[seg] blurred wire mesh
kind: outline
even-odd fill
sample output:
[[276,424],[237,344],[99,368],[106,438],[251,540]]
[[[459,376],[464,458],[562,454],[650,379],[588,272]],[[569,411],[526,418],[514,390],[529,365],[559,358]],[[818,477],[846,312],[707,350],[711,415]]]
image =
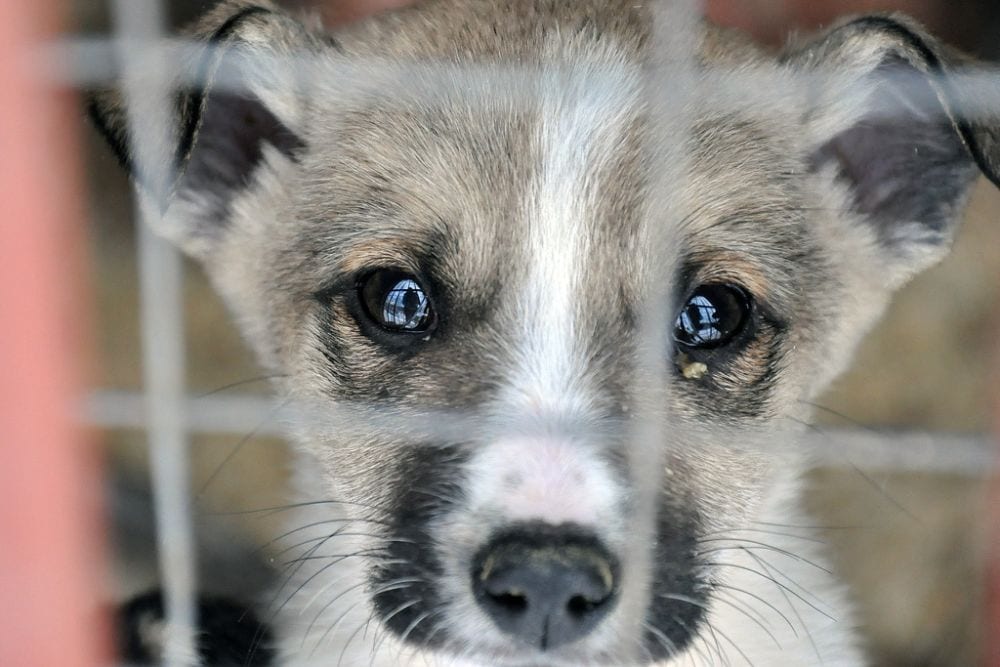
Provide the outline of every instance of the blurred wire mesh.
[[[983,647],[982,597],[988,512],[985,491],[991,460],[985,433],[990,427],[998,390],[988,360],[995,357],[1000,324],[1000,194],[988,187],[979,187],[953,253],[943,264],[917,279],[897,299],[886,321],[869,337],[854,366],[817,405],[818,438],[837,439],[839,464],[815,471],[810,505],[832,548],[838,568],[854,589],[876,665],[974,665]],[[195,269],[183,273],[184,373],[179,380],[194,397],[180,407],[193,434],[191,491],[201,510],[217,511],[274,505],[283,502],[287,458],[265,398],[267,387],[201,274]],[[144,428],[153,417],[136,404],[144,387],[140,295],[133,206],[127,181],[92,131],[87,136],[90,232],[97,279],[100,390],[90,409],[98,422],[116,425],[106,436],[112,462],[138,479],[147,475],[150,453]],[[815,28],[845,13],[900,8],[919,18],[944,39],[984,58],[1000,58],[1000,5],[990,0],[958,4],[936,0],[824,2],[819,0],[730,2],[707,2],[708,14],[720,22],[749,30],[765,42],[780,43],[791,30]],[[121,36],[112,11],[129,1],[74,0],[77,34],[92,37]],[[232,531],[263,542],[280,517],[233,516]],[[195,17],[213,2],[163,1],[164,23],[171,27]],[[138,571],[123,561],[116,580],[122,592],[142,590],[158,575]],[[306,2],[332,23],[358,15],[360,3]],[[871,454],[883,439],[869,429],[907,431],[879,461]],[[253,394],[253,404],[232,397]]]

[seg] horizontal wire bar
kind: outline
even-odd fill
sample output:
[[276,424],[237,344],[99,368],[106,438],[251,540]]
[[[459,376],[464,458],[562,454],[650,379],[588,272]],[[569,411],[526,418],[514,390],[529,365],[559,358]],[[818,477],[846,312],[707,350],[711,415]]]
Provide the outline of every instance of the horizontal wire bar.
[[[225,57],[232,68],[212,71],[210,81],[203,80],[204,68],[183,65],[167,75],[174,85],[193,87],[208,83],[220,90],[247,90],[246,78],[233,73],[249,67],[292,73],[302,81],[312,80],[327,90],[347,92],[357,89],[417,93],[434,102],[438,88],[466,92],[472,97],[494,98],[501,89],[505,95],[516,94],[519,89],[511,84],[538,77],[539,67],[528,64],[505,64],[457,63],[433,60],[404,63],[370,58],[354,59],[336,55],[305,52],[282,55],[211,47],[202,42],[177,38],[161,39],[152,44],[138,44],[113,38],[69,37],[36,52],[27,65],[36,69],[35,74],[61,85],[88,88],[116,84],[122,75],[118,55],[127,58],[134,51],[135,58],[148,60],[159,50],[162,62],[193,64],[205,58]],[[865,76],[855,71],[819,67],[805,71],[773,63],[735,67],[702,64],[694,68],[699,94],[709,95],[724,107],[719,112],[734,109],[750,110],[760,104],[763,111],[788,102],[780,93],[796,90],[806,96],[830,85],[840,94],[868,95],[870,90],[857,84]],[[1000,108],[1000,68],[978,65],[915,77],[911,70],[880,72],[878,79],[909,90],[914,101],[923,102],[929,95],[924,82],[931,79],[949,92],[964,118],[995,118]],[[567,70],[581,69],[591,85],[605,85],[611,90],[621,90],[622,67],[602,71],[600,62],[566,66]],[[890,117],[897,112],[912,115],[913,107],[894,106],[873,110],[878,117]],[[942,113],[935,102],[931,100],[919,106],[923,113]],[[686,63],[664,61],[660,65],[691,69]],[[643,69],[635,65],[635,77],[642,76]]]
[[857,467],[869,470],[904,473],[931,472],[941,474],[958,474],[973,477],[986,477],[1000,467],[995,443],[989,435],[907,431],[890,431],[886,432],[840,429],[819,433],[806,433],[805,440],[820,452],[816,460],[817,467]]
[[[240,396],[236,397],[213,396],[209,397],[192,397],[187,399],[181,412],[185,421],[185,427],[189,432],[205,434],[237,434],[244,435],[260,422],[262,416],[277,408],[279,402],[265,397]],[[146,430],[148,423],[145,396],[140,392],[99,391],[91,394],[84,403],[83,418],[85,422],[106,429],[131,429]],[[255,429],[256,434],[263,436],[283,436],[288,432],[272,420]]]
[[[853,467],[890,472],[929,472],[977,477],[988,475],[999,466],[994,444],[988,436],[932,432],[862,430],[858,429],[824,428],[820,431],[785,434],[788,439],[811,449],[812,461],[816,467]],[[304,411],[294,411],[276,399],[263,396],[237,395],[235,396],[187,397],[182,411],[186,429],[191,433],[245,435],[251,432],[258,436],[285,437],[304,416]],[[147,427],[146,403],[142,392],[99,391],[89,394],[81,414],[87,423],[106,429],[143,429]],[[366,412],[363,407],[330,406],[322,410],[324,422],[351,419],[361,422],[386,419],[385,413],[374,411]],[[422,432],[428,421],[408,417],[416,431]],[[468,433],[467,426],[460,421],[447,431]],[[400,429],[408,423],[400,421]]]

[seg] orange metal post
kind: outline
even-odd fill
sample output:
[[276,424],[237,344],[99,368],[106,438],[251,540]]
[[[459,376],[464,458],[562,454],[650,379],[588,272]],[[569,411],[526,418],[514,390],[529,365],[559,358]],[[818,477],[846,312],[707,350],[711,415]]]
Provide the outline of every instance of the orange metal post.
[[56,2],[0,0],[0,453],[0,665],[8,667],[93,667],[110,662],[97,596],[101,574],[98,521],[100,491],[96,453],[76,422],[80,384],[81,339],[86,331],[81,275],[84,238],[75,129],[79,113],[69,93],[57,91],[30,67],[44,41],[57,37],[58,15]]

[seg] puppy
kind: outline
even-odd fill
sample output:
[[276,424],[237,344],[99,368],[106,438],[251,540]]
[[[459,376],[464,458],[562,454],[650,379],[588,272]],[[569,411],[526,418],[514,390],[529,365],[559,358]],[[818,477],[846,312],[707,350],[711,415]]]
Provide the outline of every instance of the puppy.
[[[822,562],[797,501],[809,453],[795,442],[811,400],[842,368],[895,289],[946,253],[971,185],[981,171],[998,183],[1000,121],[977,91],[951,75],[967,64],[903,17],[860,17],[771,55],[733,34],[694,20],[684,3],[613,0],[430,0],[326,34],[263,0],[223,2],[190,35],[207,48],[181,58],[171,78],[173,134],[131,137],[127,121],[161,113],[155,98],[103,90],[92,98],[93,117],[124,163],[132,169],[159,230],[200,261],[293,413],[300,507],[281,543],[287,565],[266,608],[275,619],[277,661],[283,665],[859,665],[863,660],[846,595]],[[177,173],[165,175],[138,159],[143,144],[169,146]]]

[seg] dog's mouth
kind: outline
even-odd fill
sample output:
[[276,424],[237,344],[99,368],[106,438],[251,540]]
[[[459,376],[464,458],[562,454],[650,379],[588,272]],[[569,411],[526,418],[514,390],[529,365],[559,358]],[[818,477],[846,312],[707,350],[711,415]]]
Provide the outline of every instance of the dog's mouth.
[[[485,664],[651,664],[683,653],[702,629],[709,605],[709,586],[702,581],[692,532],[668,528],[664,520],[653,548],[653,571],[640,627],[633,628],[627,641],[622,641],[621,629],[608,629],[621,602],[626,575],[620,560],[590,531],[575,525],[551,525],[537,522],[513,525],[495,533],[471,558],[464,586],[468,599],[457,601],[443,590],[447,570],[433,552],[431,540],[393,539],[387,543],[385,560],[371,571],[373,603],[377,617],[396,638],[414,650],[450,654],[481,660]],[[456,625],[456,607],[476,619],[476,631],[460,620]],[[692,535],[690,539],[677,536],[684,533]]]
[[[495,540],[476,557],[470,576],[470,592],[480,613],[489,620],[492,627],[477,640],[459,634],[446,624],[449,602],[443,599],[434,579],[418,567],[391,566],[379,569],[374,588],[373,603],[380,620],[398,639],[416,650],[476,656],[486,664],[568,664],[654,663],[683,653],[701,629],[709,604],[708,587],[701,584],[683,563],[658,562],[639,634],[626,646],[603,646],[593,638],[614,613],[620,597],[618,565],[588,537],[563,533],[562,527],[549,527],[543,532],[517,530]],[[545,539],[545,531],[560,542]]]

